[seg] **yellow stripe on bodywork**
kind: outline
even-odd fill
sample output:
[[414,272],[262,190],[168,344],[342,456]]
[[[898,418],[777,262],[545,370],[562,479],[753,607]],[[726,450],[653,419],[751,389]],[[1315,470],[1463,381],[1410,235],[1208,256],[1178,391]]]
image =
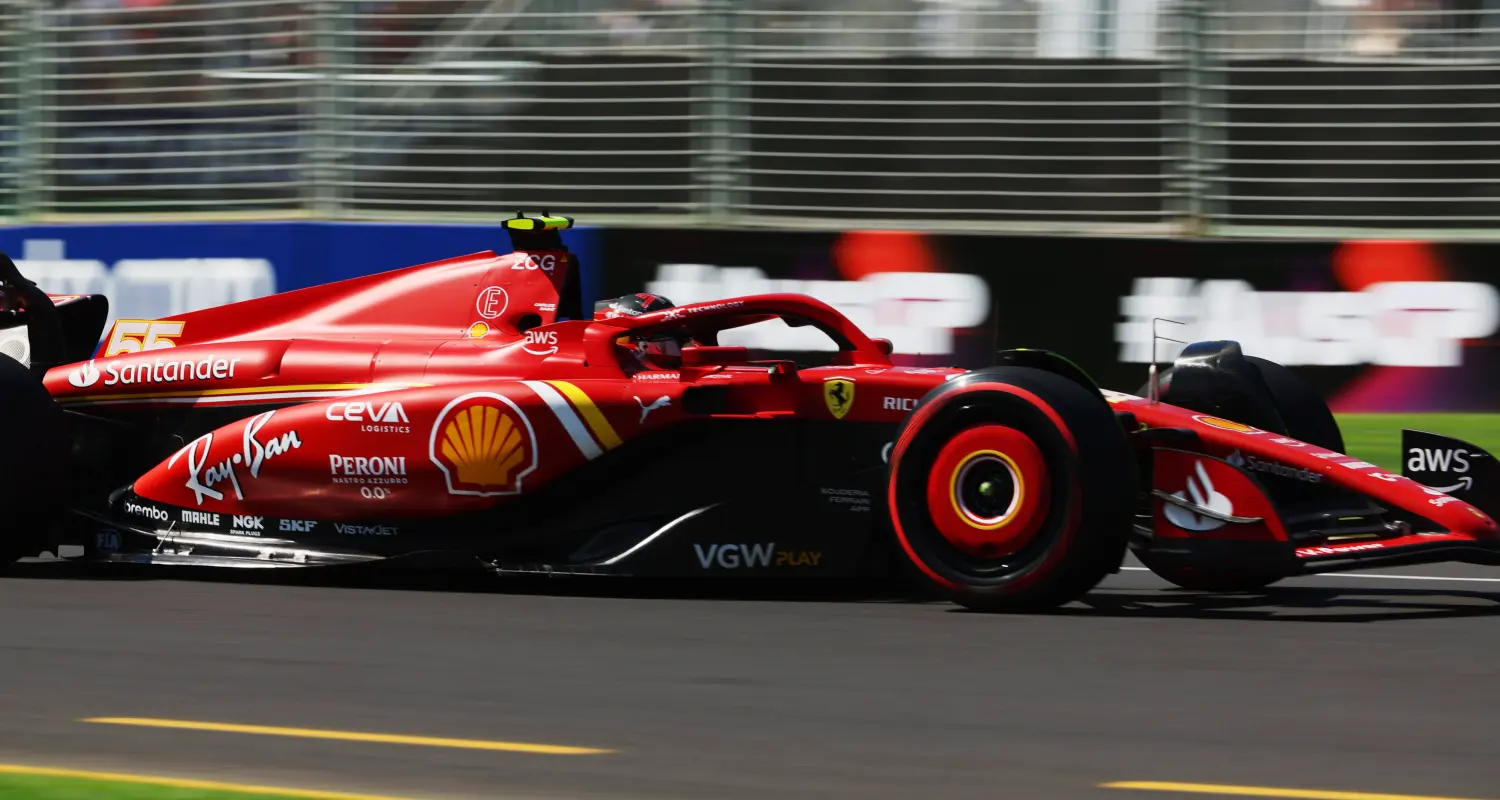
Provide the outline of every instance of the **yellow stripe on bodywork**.
[[588,395],[573,384],[563,381],[546,381],[563,393],[577,409],[595,436],[606,450],[614,449],[623,443],[604,415]]
[[368,384],[308,384],[306,385],[294,385],[195,390],[182,390],[166,392],[142,393],[121,393],[65,397],[66,400],[83,401],[130,398],[135,399],[156,399],[201,396],[215,396],[296,391],[326,391],[365,388]]

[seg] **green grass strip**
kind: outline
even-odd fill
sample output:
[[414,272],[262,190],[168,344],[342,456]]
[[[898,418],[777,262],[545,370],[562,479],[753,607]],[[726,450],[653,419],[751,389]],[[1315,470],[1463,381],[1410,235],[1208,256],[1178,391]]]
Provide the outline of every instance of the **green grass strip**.
[[1348,454],[1400,474],[1401,469],[1400,434],[1402,428],[1410,428],[1459,438],[1493,453],[1500,452],[1500,414],[1480,413],[1362,413],[1336,415],[1343,434]]
[[0,776],[0,798],[19,800],[231,800],[271,800],[275,795],[179,788],[147,784],[131,784],[108,781],[30,776]]
[[0,798],[8,800],[152,800],[285,800],[289,798],[305,800],[402,800],[392,797],[331,791],[248,785],[225,782],[120,773],[112,773],[18,765],[0,764]]

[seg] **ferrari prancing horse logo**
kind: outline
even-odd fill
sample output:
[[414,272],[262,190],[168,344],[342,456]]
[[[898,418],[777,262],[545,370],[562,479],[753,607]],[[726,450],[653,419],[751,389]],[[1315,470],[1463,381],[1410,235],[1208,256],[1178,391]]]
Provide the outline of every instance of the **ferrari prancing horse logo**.
[[855,393],[855,385],[853,381],[845,378],[831,378],[824,381],[824,397],[826,405],[835,418],[842,419],[851,408]]

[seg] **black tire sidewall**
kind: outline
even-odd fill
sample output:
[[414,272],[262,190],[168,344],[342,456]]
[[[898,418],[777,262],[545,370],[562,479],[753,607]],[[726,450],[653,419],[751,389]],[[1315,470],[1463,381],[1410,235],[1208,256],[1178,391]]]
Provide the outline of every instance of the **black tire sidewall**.
[[[970,373],[931,391],[898,434],[898,442],[918,418],[921,426],[891,465],[893,508],[913,554],[928,569],[954,586],[943,590],[956,601],[973,608],[1047,606],[1068,602],[1088,590],[1123,561],[1138,488],[1135,461],[1124,433],[1107,403],[1094,391],[1056,374],[1029,367],[999,367]],[[1001,424],[1017,429],[1038,445],[1050,477],[1047,515],[1033,540],[1010,557],[982,560],[962,554],[937,532],[927,507],[927,482],[932,463],[943,444],[959,431],[984,424]],[[1062,428],[1043,410],[1021,395],[982,386],[988,383],[1006,384],[1031,394],[1051,408],[1063,424]],[[920,412],[931,404],[939,406],[923,417]],[[1067,443],[1071,435],[1077,450]]]
[[1305,381],[1283,365],[1256,356],[1245,356],[1245,360],[1254,366],[1271,395],[1290,437],[1339,453],[1344,453],[1344,443],[1338,423],[1322,397]]
[[[913,439],[902,458],[894,487],[900,520],[909,545],[924,564],[945,579],[978,594],[1001,592],[1010,584],[1022,580],[1048,563],[1059,543],[1055,540],[1078,513],[1076,502],[1076,458],[1062,435],[1041,410],[1018,396],[1000,391],[978,391],[954,397],[924,423],[924,431]],[[1051,486],[1046,502],[1049,510],[1034,540],[1013,555],[997,559],[978,559],[965,555],[950,544],[931,525],[927,498],[929,474],[938,453],[949,438],[976,426],[1000,423],[1022,432],[1038,446],[1047,465]]]
[[[1286,436],[1339,453],[1344,452],[1344,443],[1338,423],[1322,397],[1305,381],[1285,366],[1261,357],[1245,355],[1244,359],[1253,369],[1270,396],[1274,409],[1286,428]],[[1158,379],[1163,383],[1169,382],[1172,368],[1167,368]],[[1148,383],[1137,390],[1140,396],[1147,396],[1150,387]],[[1210,410],[1192,409],[1204,413],[1214,413]]]
[[0,408],[4,408],[6,429],[0,433],[0,473],[6,477],[0,484],[0,564],[39,552],[40,529],[57,517],[66,496],[66,477],[70,443],[66,437],[62,412],[46,389],[26,367],[6,356],[0,356]]

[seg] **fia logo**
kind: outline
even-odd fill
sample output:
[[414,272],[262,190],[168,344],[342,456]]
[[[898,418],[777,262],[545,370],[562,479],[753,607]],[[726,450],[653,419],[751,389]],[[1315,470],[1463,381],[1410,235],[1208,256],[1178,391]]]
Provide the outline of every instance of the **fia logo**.
[[831,414],[838,419],[844,418],[852,406],[855,394],[855,385],[852,380],[845,378],[830,378],[825,380],[823,388],[825,403]]
[[[1173,492],[1172,497],[1182,500],[1186,499],[1199,506],[1221,514],[1233,515],[1233,502],[1225,495],[1216,491],[1205,467],[1204,462],[1200,460],[1195,463],[1196,481],[1190,475],[1186,482],[1186,498],[1183,491]],[[1170,523],[1185,530],[1200,532],[1210,531],[1224,526],[1224,521],[1197,514],[1187,508],[1167,503],[1164,508],[1164,514]]]

